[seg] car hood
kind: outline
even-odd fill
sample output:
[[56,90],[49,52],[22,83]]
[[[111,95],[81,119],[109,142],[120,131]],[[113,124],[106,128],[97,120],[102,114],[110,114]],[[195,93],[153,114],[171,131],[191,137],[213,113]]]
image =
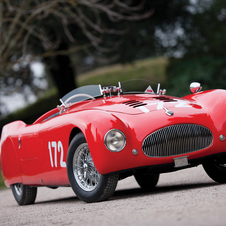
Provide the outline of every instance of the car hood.
[[100,99],[92,101],[82,106],[82,108],[87,109],[93,109],[111,112],[114,113],[114,112],[134,115],[146,113],[163,109],[167,112],[168,111],[172,111],[176,108],[186,108],[190,107],[195,108],[203,108],[194,102],[189,101],[185,99],[167,96],[154,95],[146,94],[134,94],[132,95],[128,95],[114,96]]

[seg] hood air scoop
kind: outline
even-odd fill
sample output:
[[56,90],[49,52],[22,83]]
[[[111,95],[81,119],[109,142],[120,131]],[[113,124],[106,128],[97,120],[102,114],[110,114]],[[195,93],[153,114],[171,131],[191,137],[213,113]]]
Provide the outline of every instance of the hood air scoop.
[[129,100],[131,101],[126,101],[121,104],[129,105],[127,106],[135,108],[147,105],[147,103],[142,102],[135,100]]
[[[142,102],[135,100],[129,100],[131,101],[126,101],[121,103],[124,104],[130,107],[136,108],[139,107],[147,105],[147,103]],[[164,109],[166,114],[169,116],[173,116],[175,114],[173,113],[175,112],[171,111],[165,107],[164,106],[163,104],[160,104],[159,109],[157,106],[158,111],[160,109]],[[164,102],[169,102],[169,101],[170,100],[166,99],[168,100],[164,99]],[[170,102],[172,102],[172,100],[171,100]],[[175,100],[173,100],[173,101],[177,101]]]

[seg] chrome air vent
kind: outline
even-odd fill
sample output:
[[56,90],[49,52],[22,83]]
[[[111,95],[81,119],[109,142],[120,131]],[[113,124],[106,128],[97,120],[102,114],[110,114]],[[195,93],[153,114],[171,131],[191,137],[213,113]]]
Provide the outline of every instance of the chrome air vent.
[[133,100],[129,100],[131,101],[126,101],[121,104],[124,104],[134,108],[147,105],[148,104],[139,101]]
[[149,157],[163,157],[179,155],[201,150],[208,147],[212,144],[213,140],[213,136],[211,132],[208,128],[199,125],[193,124],[179,124],[176,125],[165,127],[154,132],[145,138],[142,145],[142,149],[145,155]]

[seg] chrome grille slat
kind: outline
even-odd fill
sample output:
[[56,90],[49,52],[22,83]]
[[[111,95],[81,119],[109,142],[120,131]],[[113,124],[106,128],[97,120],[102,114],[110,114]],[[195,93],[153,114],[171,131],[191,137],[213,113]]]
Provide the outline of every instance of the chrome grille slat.
[[192,152],[204,149],[211,145],[213,141],[213,135],[209,129],[203,126],[195,124],[179,124],[175,125],[169,126],[158,130],[147,136],[143,142],[142,147],[144,154],[149,157],[162,157],[173,156]]

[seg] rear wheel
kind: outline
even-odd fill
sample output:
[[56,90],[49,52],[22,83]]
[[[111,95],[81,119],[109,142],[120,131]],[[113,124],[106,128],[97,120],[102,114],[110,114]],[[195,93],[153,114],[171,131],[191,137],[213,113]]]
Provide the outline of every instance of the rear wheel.
[[37,193],[37,187],[32,187],[24,185],[22,183],[19,183],[11,185],[11,188],[15,199],[19,205],[26,205],[33,204],[35,201]]
[[226,183],[226,161],[225,157],[218,157],[214,159],[209,159],[203,163],[203,167],[206,172],[209,176],[210,178],[219,183]]
[[142,189],[147,190],[151,190],[157,185],[159,178],[159,174],[145,174],[137,173],[135,174],[134,175],[134,176],[137,182]]
[[73,139],[69,147],[67,159],[67,171],[69,180],[72,188],[75,193],[78,197],[80,199],[86,202],[94,202],[107,200],[114,192],[117,185],[118,179],[118,175],[114,175],[108,176],[99,174],[95,167],[85,138],[83,134],[79,132]]

